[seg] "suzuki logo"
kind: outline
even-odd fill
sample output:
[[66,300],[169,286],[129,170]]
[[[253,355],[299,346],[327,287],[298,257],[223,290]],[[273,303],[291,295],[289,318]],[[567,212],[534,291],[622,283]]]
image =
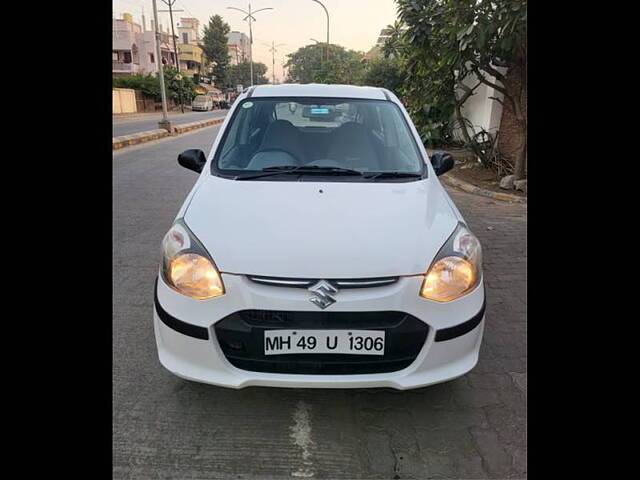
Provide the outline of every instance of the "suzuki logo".
[[315,294],[313,297],[309,298],[310,302],[311,302],[320,308],[324,309],[337,301],[332,295],[338,294],[338,289],[325,280],[321,280],[308,289],[309,291]]

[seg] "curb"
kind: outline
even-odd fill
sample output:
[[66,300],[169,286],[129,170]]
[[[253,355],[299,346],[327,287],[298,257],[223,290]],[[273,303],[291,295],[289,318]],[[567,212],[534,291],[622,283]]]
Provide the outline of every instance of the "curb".
[[168,131],[164,129],[156,129],[142,132],[135,134],[121,136],[112,138],[112,149],[115,150],[120,149],[124,147],[146,142],[164,137],[169,135]]
[[466,192],[499,200],[525,204],[527,204],[527,198],[505,193],[497,192],[493,192],[476,186],[452,176],[448,173],[446,173],[440,177],[448,184],[458,188]]
[[190,130],[223,123],[223,122],[226,117],[217,118],[193,122],[174,125],[174,134],[180,134]]
[[222,123],[226,117],[211,119],[187,123],[174,125],[171,135],[166,129],[156,129],[112,138],[112,150],[115,150],[134,145],[169,136],[179,135],[180,134],[192,130],[206,127]]

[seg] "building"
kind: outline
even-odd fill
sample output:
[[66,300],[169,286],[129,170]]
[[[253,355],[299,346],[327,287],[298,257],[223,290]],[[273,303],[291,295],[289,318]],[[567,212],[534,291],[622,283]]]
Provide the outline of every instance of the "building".
[[125,12],[122,19],[112,19],[112,71],[114,76],[123,76],[135,74],[141,72],[140,61],[140,50],[142,31],[142,27],[138,24],[134,23],[131,15]]
[[245,61],[249,55],[249,38],[243,33],[235,31],[229,32],[227,45],[230,57],[230,64],[237,65]]
[[364,55],[363,62],[369,62],[377,59],[382,56],[382,52],[385,42],[389,39],[392,34],[393,30],[388,27],[381,29],[381,30],[379,35],[374,46]]
[[180,70],[185,75],[192,76],[196,74],[204,73],[204,64],[203,51],[201,47],[201,40],[199,34],[199,21],[195,18],[181,18],[178,24],[178,35],[179,39],[178,52],[178,56],[180,64]]
[[[156,52],[155,35],[153,31],[153,22],[149,31],[146,30],[145,19],[141,19],[144,25],[136,24],[130,14],[124,13],[121,19],[113,19],[112,46],[112,72],[114,76],[125,76],[135,74],[155,74],[158,70],[158,65],[156,61]],[[169,32],[161,32],[161,54],[163,65],[169,65],[176,66],[176,54],[173,47],[173,41]]]
[[393,29],[386,27],[388,28],[383,28],[380,33],[376,42],[376,46],[382,48],[387,40],[389,39],[392,34]]

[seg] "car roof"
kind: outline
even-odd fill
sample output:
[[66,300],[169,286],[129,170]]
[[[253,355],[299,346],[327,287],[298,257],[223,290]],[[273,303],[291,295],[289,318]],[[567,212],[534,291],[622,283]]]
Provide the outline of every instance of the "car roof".
[[389,99],[384,90],[378,87],[371,87],[365,86],[316,84],[312,83],[310,84],[290,84],[268,85],[259,85],[251,88],[245,91],[253,90],[250,95],[252,97],[320,97],[343,98],[356,98],[382,100]]

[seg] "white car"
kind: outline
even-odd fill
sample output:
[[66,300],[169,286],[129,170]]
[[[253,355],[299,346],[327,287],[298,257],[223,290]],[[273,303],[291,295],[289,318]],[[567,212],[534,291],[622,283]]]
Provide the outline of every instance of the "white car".
[[192,111],[209,111],[214,109],[214,102],[213,98],[209,95],[197,95],[192,102]]
[[453,167],[451,155],[439,153],[429,157],[409,116],[396,96],[382,88],[311,84],[250,87],[237,99],[226,118],[207,157],[201,150],[187,150],[178,157],[179,164],[201,173],[162,242],[162,261],[155,291],[154,327],[160,363],[171,372],[188,380],[235,388],[254,386],[341,388],[366,387],[417,388],[462,376],[476,365],[484,328],[485,302],[480,245],[436,176]]

